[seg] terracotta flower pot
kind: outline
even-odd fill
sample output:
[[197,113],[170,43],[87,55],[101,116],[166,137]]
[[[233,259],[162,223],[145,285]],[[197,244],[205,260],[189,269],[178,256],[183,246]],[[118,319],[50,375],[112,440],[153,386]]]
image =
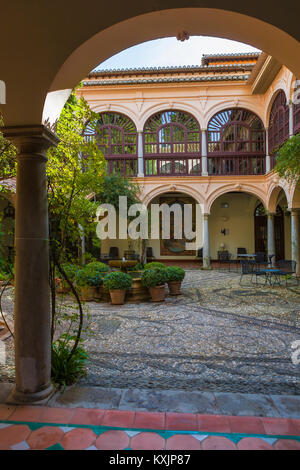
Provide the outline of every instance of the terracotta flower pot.
[[181,287],[182,281],[169,281],[168,283],[169,291],[170,295],[180,295],[181,293]]
[[149,288],[149,289],[151,296],[153,302],[160,302],[165,300],[165,285],[160,286],[150,287]]
[[71,291],[69,284],[64,280],[62,279],[58,279],[57,282],[57,292],[60,293],[67,293]]
[[110,290],[111,303],[114,305],[119,305],[124,304],[125,298],[126,290],[116,289],[114,290]]
[[96,287],[90,286],[85,286],[81,287],[81,300],[86,301],[91,301],[94,299]]

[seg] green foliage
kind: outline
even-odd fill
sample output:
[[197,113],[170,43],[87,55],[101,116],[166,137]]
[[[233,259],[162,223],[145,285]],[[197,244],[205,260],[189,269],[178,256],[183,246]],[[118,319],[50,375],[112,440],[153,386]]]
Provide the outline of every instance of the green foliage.
[[166,271],[167,282],[176,281],[181,281],[183,280],[185,276],[185,272],[182,268],[175,266],[171,266],[167,267],[165,271]]
[[291,182],[297,182],[300,177],[300,133],[288,139],[278,150],[277,154],[275,170],[279,176],[286,179]]
[[57,385],[65,387],[74,384],[78,379],[86,374],[87,353],[82,347],[78,347],[74,353],[70,357],[71,349],[68,341],[64,341],[63,339],[60,339],[52,344],[51,365],[51,373],[52,381]]
[[[64,263],[63,262],[62,267],[70,281],[74,281],[75,277],[76,274],[79,268],[79,267],[73,264],[69,263]],[[60,276],[61,278],[61,273]]]
[[130,288],[132,284],[132,277],[128,274],[118,271],[114,271],[116,272],[111,272],[105,275],[104,280],[104,286],[110,290],[116,290],[121,289],[121,290]]
[[147,269],[146,268],[142,274],[141,281],[142,285],[146,287],[154,287],[164,285],[167,281],[166,271],[165,267],[163,268]]
[[152,269],[159,268],[163,269],[166,268],[166,265],[162,263],[158,262],[152,262],[145,264],[144,269]]
[[107,272],[109,271],[109,267],[104,263],[96,261],[92,262],[91,262],[86,265],[86,268],[94,270],[100,272],[100,273]]
[[80,269],[76,272],[75,279],[76,285],[81,287],[86,286],[97,287],[101,286],[103,281],[102,278],[101,272],[97,271],[94,269],[85,267],[85,268]]
[[[1,184],[1,180],[8,178],[15,177],[16,175],[17,164],[16,157],[16,148],[10,141],[3,137],[3,135],[0,130],[0,191],[4,192],[7,190],[5,186]],[[0,127],[3,126],[3,119],[0,113]]]
[[118,174],[112,175],[105,175],[103,178],[103,182],[102,191],[97,194],[97,198],[100,203],[107,203],[113,205],[117,209],[119,206],[119,196],[127,196],[127,201],[128,207],[136,203],[140,203],[140,200],[138,198],[139,186],[130,179]]

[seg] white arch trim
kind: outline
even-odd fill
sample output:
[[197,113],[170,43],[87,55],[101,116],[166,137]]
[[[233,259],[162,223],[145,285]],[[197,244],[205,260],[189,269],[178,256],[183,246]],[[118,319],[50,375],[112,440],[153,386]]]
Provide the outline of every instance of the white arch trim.
[[98,114],[103,113],[116,112],[124,115],[131,119],[135,125],[137,130],[138,130],[138,118],[136,114],[134,113],[128,108],[122,105],[106,104],[97,104],[93,105],[89,105],[93,112],[100,113]]
[[237,101],[236,99],[225,100],[216,104],[212,105],[206,113],[204,120],[204,128],[207,129],[209,122],[216,113],[223,111],[233,108],[242,108],[250,111],[257,115],[261,120],[264,126],[267,126],[263,114],[263,107],[259,111],[256,106],[251,102],[245,99],[239,97]]
[[174,101],[170,99],[171,100],[161,103],[155,104],[147,108],[140,116],[139,126],[139,130],[143,131],[146,123],[149,118],[153,115],[160,112],[172,110],[176,110],[186,112],[192,115],[195,119],[199,125],[200,131],[202,127],[203,129],[203,124],[204,120],[202,115],[197,107],[185,102]]
[[238,192],[247,193],[258,198],[261,201],[265,208],[267,208],[266,194],[253,185],[239,183],[233,184],[235,183],[229,183],[222,186],[213,191],[208,197],[207,202],[207,212],[210,213],[213,203],[221,196],[228,193],[233,191]]
[[144,187],[145,195],[141,194],[141,199],[142,203],[148,206],[151,201],[156,197],[165,193],[170,192],[176,192],[183,193],[194,198],[198,204],[203,206],[204,202],[202,196],[198,191],[191,187],[186,184],[179,183],[166,183],[154,188],[149,192],[147,192],[147,186]]

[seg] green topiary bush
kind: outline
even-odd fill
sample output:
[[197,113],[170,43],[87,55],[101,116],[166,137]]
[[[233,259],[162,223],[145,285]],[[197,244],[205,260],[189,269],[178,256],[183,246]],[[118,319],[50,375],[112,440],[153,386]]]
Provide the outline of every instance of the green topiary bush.
[[[65,272],[70,281],[74,281],[77,272],[80,268],[79,267],[73,264],[69,263],[63,263],[61,266],[62,268]],[[59,276],[62,277],[63,277],[61,273],[58,271]]]
[[163,268],[148,269],[144,270],[144,271],[142,275],[141,280],[142,285],[149,288],[150,287],[162,286],[163,285],[167,282],[166,271],[165,267]]
[[109,271],[109,267],[104,263],[96,261],[89,263],[86,266],[86,268],[95,270],[102,273],[107,272]]
[[177,281],[181,281],[183,280],[185,276],[185,272],[182,268],[175,266],[171,266],[167,267],[165,271],[166,271],[167,282]]
[[165,269],[166,267],[167,266],[160,262],[151,262],[146,264],[145,264],[144,268],[145,270],[152,269],[160,268],[161,269]]
[[132,278],[133,277],[128,274],[118,271],[114,271],[116,272],[111,272],[105,275],[104,280],[104,286],[110,290],[125,290],[130,288],[132,284]]
[[84,268],[77,271],[75,278],[76,285],[80,287],[89,286],[94,287],[98,287],[102,285],[103,281],[101,273],[89,268]]

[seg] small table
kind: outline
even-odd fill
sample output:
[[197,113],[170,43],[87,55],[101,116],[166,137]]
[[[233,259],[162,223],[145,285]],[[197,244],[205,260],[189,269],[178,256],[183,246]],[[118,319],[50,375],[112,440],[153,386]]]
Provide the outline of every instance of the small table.
[[[279,269],[273,268],[269,268],[261,270],[261,273],[265,274],[266,282],[267,283],[268,282],[270,286],[275,286],[275,284],[279,285],[280,287],[280,276],[282,273],[283,272]],[[274,279],[273,282],[272,284],[272,279]]]
[[237,258],[246,258],[244,259],[253,258],[253,260],[256,256],[256,254],[239,254],[238,253]]

